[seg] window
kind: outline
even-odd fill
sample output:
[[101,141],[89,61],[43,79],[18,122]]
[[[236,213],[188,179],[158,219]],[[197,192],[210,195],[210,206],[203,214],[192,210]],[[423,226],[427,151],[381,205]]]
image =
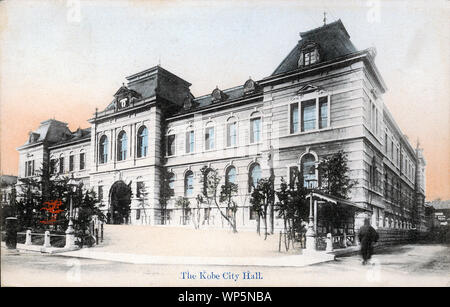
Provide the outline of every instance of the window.
[[374,188],[377,187],[377,173],[376,160],[374,156],[371,163],[369,166],[369,181],[370,187]]
[[136,192],[136,197],[139,198],[142,196],[143,196],[144,186],[144,182],[137,182],[136,185],[137,183]]
[[394,157],[394,144],[392,140],[391,139],[390,146],[390,157],[392,161]]
[[388,136],[386,132],[385,134],[385,148],[386,156],[388,153]]
[[205,150],[209,150],[214,148],[214,127],[207,127],[205,130]]
[[301,130],[302,132],[306,131],[313,130],[316,128],[316,103],[315,99],[311,99],[313,100],[302,101],[301,104],[301,109],[302,123]]
[[304,66],[308,66],[318,62],[319,60],[319,55],[317,49],[318,48],[308,48],[302,52],[303,63],[301,64]]
[[299,118],[298,107],[298,103],[296,103],[290,105],[290,123],[291,121],[290,131],[291,133],[295,133],[299,131]]
[[118,136],[117,149],[117,159],[118,161],[122,161],[126,159],[127,153],[127,134],[123,131],[121,131]]
[[186,153],[192,153],[194,150],[195,141],[194,140],[194,131],[192,130],[186,132]]
[[188,171],[185,175],[185,196],[187,196],[188,197],[193,195],[193,193],[194,185],[193,187],[194,181],[194,176],[192,171]]
[[236,183],[236,168],[234,166],[231,166],[227,169],[226,173],[226,177],[225,179],[226,183]]
[[34,176],[34,160],[30,161],[26,161],[25,164],[25,177]]
[[101,201],[103,200],[103,186],[100,186],[99,184],[98,189],[98,200]]
[[251,128],[250,137],[250,142],[252,143],[256,143],[260,141],[261,133],[261,118],[259,117],[255,118],[252,118],[250,122],[251,125],[250,130]]
[[50,172],[53,174],[55,174],[57,171],[56,167],[57,161],[56,159],[51,159],[50,162]]
[[317,181],[315,163],[315,157],[311,154],[306,154],[302,157],[301,162],[301,170],[303,178],[303,183],[304,187],[309,188],[316,187],[317,185]]
[[170,191],[170,195],[173,195],[174,193],[175,177],[176,176],[172,173],[169,173],[168,178],[168,183]]
[[108,139],[106,135],[103,135],[100,139],[99,157],[100,163],[106,163],[108,159]]
[[252,188],[256,187],[258,182],[261,178],[261,169],[259,164],[257,163],[256,163],[251,166],[249,176],[249,192],[251,192]]
[[147,156],[148,146],[148,130],[145,126],[141,126],[138,131],[137,142],[137,156],[138,158]]
[[297,166],[292,166],[290,167],[289,168],[289,184],[292,189],[294,187],[298,180],[299,171]]
[[60,157],[59,160],[59,174],[65,173],[64,172],[64,157]]
[[83,151],[81,154],[80,152],[80,157],[79,166],[80,170],[84,170],[85,168],[85,154]]
[[74,157],[75,156],[71,155],[69,157],[69,170],[71,173],[74,169]]
[[258,217],[258,212],[251,207],[249,207],[249,219],[252,220],[256,220]]
[[231,121],[227,123],[227,147],[236,146],[237,144],[237,124],[235,120],[229,120]]
[[172,134],[167,136],[167,155],[170,156],[174,155],[175,153],[175,134]]
[[136,209],[136,220],[139,220],[140,218],[141,209]]
[[325,128],[328,127],[328,97],[320,97],[319,100],[319,129]]

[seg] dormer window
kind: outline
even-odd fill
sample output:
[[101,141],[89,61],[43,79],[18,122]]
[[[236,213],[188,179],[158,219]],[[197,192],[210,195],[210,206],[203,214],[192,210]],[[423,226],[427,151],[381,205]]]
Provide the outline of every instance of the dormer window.
[[320,58],[318,49],[318,45],[314,43],[309,43],[303,47],[301,51],[300,56],[298,63],[298,66],[301,67],[309,66],[318,62],[319,62]]

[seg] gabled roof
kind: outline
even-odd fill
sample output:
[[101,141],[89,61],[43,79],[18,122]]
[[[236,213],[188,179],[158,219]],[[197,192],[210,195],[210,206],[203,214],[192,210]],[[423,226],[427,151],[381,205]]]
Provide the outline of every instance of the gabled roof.
[[320,52],[320,62],[329,61],[358,51],[357,50],[351,41],[349,35],[340,19],[336,21],[315,29],[300,33],[301,39],[288,55],[275,70],[272,75],[282,74],[290,71],[298,69],[298,62],[302,48],[308,44],[313,43],[318,45]]

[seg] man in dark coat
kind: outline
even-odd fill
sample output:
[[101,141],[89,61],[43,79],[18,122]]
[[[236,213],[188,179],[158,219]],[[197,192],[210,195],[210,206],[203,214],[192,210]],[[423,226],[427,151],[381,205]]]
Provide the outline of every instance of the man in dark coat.
[[367,264],[373,253],[373,250],[372,243],[378,241],[378,234],[374,228],[370,225],[370,221],[367,217],[364,221],[364,225],[360,228],[359,233],[359,238],[361,246],[361,253],[363,260],[363,265]]

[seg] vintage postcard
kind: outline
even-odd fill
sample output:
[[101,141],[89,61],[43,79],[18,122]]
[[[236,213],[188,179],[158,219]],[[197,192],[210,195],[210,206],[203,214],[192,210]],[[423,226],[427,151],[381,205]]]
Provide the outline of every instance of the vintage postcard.
[[450,286],[450,261],[449,114],[450,5],[448,1],[387,1],[377,0],[343,1],[222,1],[54,0],[18,1],[0,0],[1,231],[1,287],[44,286],[118,286],[181,287],[175,298],[178,302],[274,301],[271,291],[224,292],[215,296],[200,287],[403,286]]

